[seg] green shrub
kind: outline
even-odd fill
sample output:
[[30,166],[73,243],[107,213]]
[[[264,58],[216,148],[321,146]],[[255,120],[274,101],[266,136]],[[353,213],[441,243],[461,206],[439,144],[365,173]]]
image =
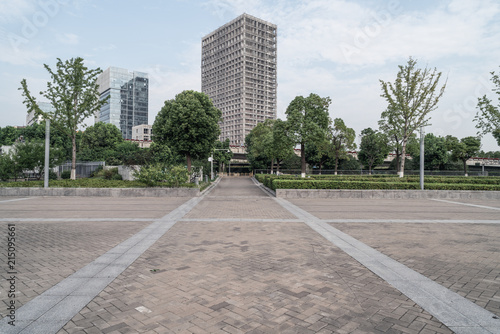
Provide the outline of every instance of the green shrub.
[[189,179],[189,174],[188,169],[182,166],[174,166],[166,170],[165,175],[165,180],[168,186],[173,187],[178,187],[182,184],[187,183]]
[[62,172],[61,175],[61,179],[70,179],[71,175],[71,171],[70,170],[66,170]]
[[58,179],[57,175],[54,171],[50,170],[49,171],[49,180],[56,180]]
[[103,165],[99,165],[95,170],[91,172],[90,177],[92,178],[97,176],[103,169]]
[[144,184],[149,187],[153,187],[157,185],[161,182],[165,180],[165,169],[162,165],[154,164],[156,165],[143,166],[138,170],[133,173],[136,180]]
[[116,173],[118,174],[114,174],[111,179],[112,180],[122,180],[123,178],[120,174]]

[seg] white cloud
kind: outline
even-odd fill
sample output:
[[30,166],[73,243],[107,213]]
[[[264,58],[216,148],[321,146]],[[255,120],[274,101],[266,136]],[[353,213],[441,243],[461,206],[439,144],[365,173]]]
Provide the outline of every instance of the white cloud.
[[93,51],[99,52],[106,51],[111,51],[116,49],[116,45],[112,43],[110,43],[110,44],[94,48],[93,47]]
[[13,65],[19,65],[40,66],[40,60],[47,58],[47,54],[43,52],[42,48],[39,46],[26,47],[27,40],[15,35],[11,35],[6,37],[2,40],[0,40],[0,63],[5,63]]
[[57,39],[61,44],[68,45],[77,45],[79,42],[79,36],[75,34],[69,33],[65,33],[61,34],[57,34]]
[[0,0],[0,23],[10,23],[19,21],[22,17],[32,12],[36,8],[36,4],[32,1],[26,0],[18,0],[14,1],[4,0]]

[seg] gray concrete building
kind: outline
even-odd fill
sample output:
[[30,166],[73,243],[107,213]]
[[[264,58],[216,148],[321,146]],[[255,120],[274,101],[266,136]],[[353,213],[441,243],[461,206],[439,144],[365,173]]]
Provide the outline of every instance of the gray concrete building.
[[220,137],[221,141],[229,137],[231,145],[243,145],[246,135],[259,123],[263,122],[267,119],[276,119],[277,97],[277,26],[273,24],[247,14],[243,14],[202,38],[202,61],[201,65],[202,85],[202,92],[206,93],[212,100],[214,104],[222,113],[221,133]]
[[124,139],[133,139],[132,134],[132,127],[143,124],[148,124],[148,99],[149,83],[148,74],[140,72],[129,72],[128,70],[115,67],[110,67],[101,73],[97,80],[99,87],[100,98],[103,99],[110,95],[108,103],[101,107],[101,110],[96,114],[95,121],[114,124],[121,130]]

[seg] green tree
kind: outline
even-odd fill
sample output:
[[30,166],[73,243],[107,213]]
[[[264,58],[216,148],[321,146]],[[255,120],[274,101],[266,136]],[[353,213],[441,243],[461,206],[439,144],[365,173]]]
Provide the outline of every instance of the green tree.
[[493,136],[496,140],[498,145],[500,146],[500,128],[493,130],[492,134]]
[[342,170],[360,170],[361,166],[361,165],[358,159],[354,158],[352,155],[348,154],[346,157],[340,160],[339,161],[339,169]]
[[212,102],[206,94],[198,92],[192,91],[184,91],[171,100],[167,100],[161,110],[156,117],[153,127],[154,139],[160,143],[164,143],[179,154],[186,156],[188,171],[191,172],[191,158],[207,158],[212,148],[220,133],[218,122],[221,120],[221,111],[214,107]]
[[[394,83],[387,82],[380,80],[382,88],[382,96],[388,101],[388,108],[382,113],[379,125],[392,138],[396,138],[397,143],[400,147],[400,156],[405,157],[406,153],[406,145],[409,138],[419,127],[427,125],[430,118],[428,114],[437,108],[437,104],[444,93],[446,83],[440,88],[438,88],[439,81],[442,74],[435,69],[433,70],[416,68],[417,61],[410,57],[406,66],[399,66],[399,71],[396,79]],[[404,171],[405,159],[400,159],[400,163],[398,173],[400,177],[404,177]]]
[[370,128],[365,128],[361,133],[362,136],[360,145],[360,149],[358,153],[358,159],[365,167],[368,166],[369,172],[370,176],[373,168],[383,163],[386,158],[390,152],[389,141],[387,137],[384,133],[374,130]]
[[115,125],[108,123],[98,122],[91,126],[86,128],[82,135],[81,142],[80,150],[90,150],[99,152],[108,149],[115,149],[117,145],[123,142],[121,131]]
[[348,155],[348,151],[356,149],[355,138],[356,138],[355,131],[351,128],[347,127],[342,119],[336,118],[334,121],[333,126],[330,128],[328,136],[332,146],[333,150],[333,158],[335,162],[335,170],[334,174],[337,175],[338,165],[340,159],[346,159]]
[[270,161],[272,170],[272,161],[271,152],[270,148],[268,144],[272,139],[272,133],[271,120],[266,120],[265,122],[257,124],[250,132],[245,139],[245,143],[247,151],[247,158],[249,162],[253,169],[266,169]]
[[[45,146],[43,140],[35,140],[31,141],[27,141],[23,143],[15,143],[12,157],[18,169],[27,172],[32,172],[36,175],[37,179],[40,179],[44,172],[45,162]],[[60,162],[61,156],[61,151],[56,148],[51,148],[49,156],[49,167],[53,167]]]
[[157,164],[165,166],[181,164],[183,161],[182,157],[174,153],[167,145],[156,142],[152,142],[149,148],[149,158],[146,164]]
[[222,172],[224,170],[224,166],[229,163],[233,156],[233,154],[231,150],[230,149],[230,141],[228,137],[224,142],[218,141],[215,142],[215,144],[213,154],[213,159],[219,163],[219,172]]
[[477,108],[479,109],[474,119],[477,123],[475,128],[479,129],[478,134],[482,135],[490,133],[494,136],[497,142],[500,147],[500,76],[493,71],[491,73],[492,77],[491,80],[496,87],[491,90],[498,95],[498,104],[496,107],[493,103],[486,95],[478,99],[478,103]]
[[272,158],[276,160],[277,166],[277,174],[279,171],[280,165],[284,160],[289,158],[294,155],[294,142],[292,137],[290,134],[289,127],[287,122],[280,119],[278,119],[272,122],[271,141],[267,144],[270,148],[270,154]]
[[[444,170],[448,169],[451,158],[448,139],[440,136],[436,136],[431,133],[427,133],[424,138],[424,170]],[[420,140],[416,138],[411,138],[408,145],[414,146],[409,151],[412,158],[413,165],[413,169],[418,169],[420,165]]]
[[5,181],[6,181],[15,176],[15,163],[10,153],[9,154],[3,153],[5,154],[0,154],[0,180]]
[[305,148],[306,143],[312,144],[323,140],[326,134],[330,120],[328,110],[331,100],[329,97],[322,98],[315,94],[311,94],[307,97],[298,96],[291,101],[285,113],[286,113],[290,131],[290,135],[293,140],[294,144],[299,144],[301,151],[301,176],[305,178],[306,165]]
[[332,158],[333,154],[333,148],[326,136],[322,141],[315,142],[310,144],[308,142],[305,146],[306,162],[310,164],[319,168],[319,173],[321,176],[323,166]]
[[83,63],[83,58],[73,58],[64,62],[58,58],[57,66],[57,70],[53,71],[47,64],[43,65],[50,74],[52,78],[52,82],[47,82],[47,91],[39,93],[44,97],[49,100],[55,111],[46,112],[42,111],[35,98],[30,92],[27,85],[26,78],[21,81],[23,96],[25,97],[24,104],[27,106],[28,112],[35,111],[35,115],[42,115],[44,119],[51,119],[51,124],[71,139],[72,155],[72,160],[71,179],[76,179],[76,167],[77,137],[78,126],[81,126],[85,119],[93,115],[99,110],[103,104],[107,103],[107,99],[99,100],[98,85],[96,84],[97,76],[102,72],[100,68],[94,69],[88,69]]
[[460,141],[456,138],[448,135],[448,147],[451,148],[452,154],[452,159],[456,161],[460,161],[463,163],[464,173],[465,176],[468,176],[467,167],[466,161],[478,154],[481,146],[481,141],[479,138],[471,136],[460,139]]
[[14,126],[7,126],[3,128],[0,128],[0,145],[4,145],[9,146],[13,144],[22,134],[21,129],[13,127]]

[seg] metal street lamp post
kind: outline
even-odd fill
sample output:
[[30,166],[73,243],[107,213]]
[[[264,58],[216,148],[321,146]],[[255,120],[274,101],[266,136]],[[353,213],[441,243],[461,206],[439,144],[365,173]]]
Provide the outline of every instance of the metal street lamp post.
[[46,119],[46,126],[45,147],[45,151],[44,172],[44,188],[48,188],[49,186],[49,161],[50,155],[49,151],[50,145],[50,119]]

